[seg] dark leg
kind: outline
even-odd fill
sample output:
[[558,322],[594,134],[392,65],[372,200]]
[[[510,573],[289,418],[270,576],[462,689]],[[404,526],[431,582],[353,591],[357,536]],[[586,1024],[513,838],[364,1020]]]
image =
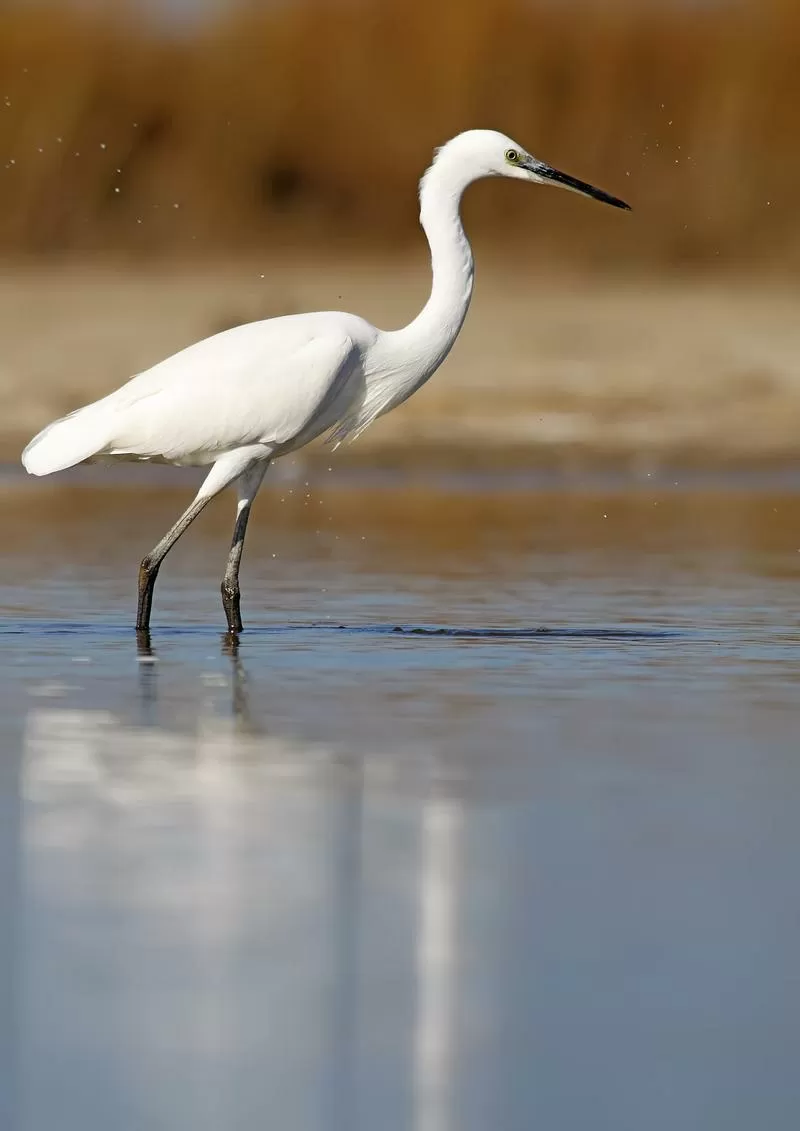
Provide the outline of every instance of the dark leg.
[[213,497],[236,480],[240,480],[239,497],[239,510],[243,507],[244,484],[253,484],[249,497],[251,502],[259,486],[271,454],[270,446],[261,444],[252,444],[224,454],[214,463],[196,497],[178,521],[146,557],[141,561],[138,584],[138,606],[136,628],[140,634],[148,634],[154,586],[162,562],[169,551]]
[[262,462],[251,468],[242,475],[237,483],[239,499],[235,527],[226,568],[221,587],[222,602],[228,625],[229,633],[239,633],[242,629],[240,605],[239,571],[248,522],[253,501],[263,479],[267,464]]
[[169,551],[204,508],[213,496],[207,495],[197,497],[177,522],[142,561],[139,568],[138,587],[138,605],[136,626],[137,632],[148,632],[154,587],[161,564]]
[[137,629],[136,633],[137,639],[137,654],[141,660],[146,660],[152,658],[153,653],[149,629]]

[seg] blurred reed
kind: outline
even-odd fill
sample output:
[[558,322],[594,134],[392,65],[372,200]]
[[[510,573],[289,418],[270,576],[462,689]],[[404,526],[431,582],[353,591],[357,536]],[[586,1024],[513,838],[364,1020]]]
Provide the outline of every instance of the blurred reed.
[[704,5],[487,0],[310,0],[239,9],[184,35],[166,34],[125,17],[99,18],[61,8],[0,8],[0,251],[46,254],[108,250],[143,253],[236,252],[256,244],[297,247],[313,241],[354,249],[401,244],[416,233],[415,182],[434,146],[462,128],[487,124],[504,130],[556,165],[630,199],[637,211],[628,223],[555,192],[532,208],[526,193],[513,184],[473,193],[467,203],[470,224],[509,244],[579,261],[688,266],[711,263],[796,265],[800,260],[800,229],[795,218],[800,188],[800,7],[795,0],[755,0]]

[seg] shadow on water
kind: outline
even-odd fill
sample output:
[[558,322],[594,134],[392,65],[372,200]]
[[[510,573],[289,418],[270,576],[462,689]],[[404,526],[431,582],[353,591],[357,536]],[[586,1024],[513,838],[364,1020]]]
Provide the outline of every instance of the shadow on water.
[[[503,627],[369,624],[349,625],[324,622],[260,625],[248,628],[241,634],[246,640],[294,634],[333,634],[348,637],[408,637],[419,638],[528,641],[543,640],[634,641],[673,640],[689,636],[689,630],[657,628],[549,627],[545,626],[508,628]],[[8,622],[0,628],[0,635],[60,636],[75,635],[86,637],[118,639],[135,636],[137,651],[140,657],[152,656],[154,643],[172,638],[189,637],[208,637],[217,633],[212,627],[197,625],[170,625],[146,632],[133,630],[128,626],[95,623],[41,622],[29,619],[23,622]],[[238,649],[241,637],[236,634],[224,634],[225,649]]]
[[[487,641],[571,640],[601,643],[666,641],[680,639],[683,634],[672,630],[576,629],[519,629],[424,627],[367,625],[350,627],[341,625],[314,624],[307,626],[272,626],[239,634],[227,632],[218,634],[221,658],[229,660],[231,697],[230,716],[235,722],[237,733],[252,736],[264,733],[264,726],[252,713],[250,701],[250,683],[242,651],[242,638],[253,643],[272,637],[297,632],[348,637],[403,637]],[[136,630],[135,635],[136,656],[139,662],[139,721],[145,725],[158,725],[158,639],[165,643],[176,638],[208,635],[208,630],[183,627],[161,628],[155,635],[150,631]]]

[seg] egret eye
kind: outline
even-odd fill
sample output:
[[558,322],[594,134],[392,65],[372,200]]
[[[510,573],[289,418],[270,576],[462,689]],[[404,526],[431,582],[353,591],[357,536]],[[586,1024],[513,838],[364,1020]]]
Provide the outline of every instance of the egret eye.
[[513,164],[517,163],[519,159],[519,155],[518,151],[512,148],[505,151],[505,157],[508,162]]

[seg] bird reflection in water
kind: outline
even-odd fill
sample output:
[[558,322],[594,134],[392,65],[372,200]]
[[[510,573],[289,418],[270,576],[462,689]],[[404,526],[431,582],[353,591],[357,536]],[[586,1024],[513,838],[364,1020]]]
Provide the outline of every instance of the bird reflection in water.
[[[392,789],[387,758],[273,736],[252,715],[259,705],[238,636],[224,634],[219,649],[230,666],[230,724],[200,713],[195,734],[166,729],[158,721],[160,690],[168,710],[169,669],[145,633],[137,643],[140,726],[128,726],[104,711],[40,713],[28,729],[25,814],[26,876],[35,877],[39,891],[58,891],[57,903],[40,909],[41,932],[32,948],[26,985],[42,986],[28,1018],[38,1048],[53,1044],[36,1002],[56,1000],[64,1017],[79,1011],[89,1032],[103,1034],[111,1051],[125,1034],[125,1059],[113,1067],[129,1088],[156,1086],[157,1103],[184,1105],[187,1125],[199,1116],[191,1095],[173,1096],[168,1080],[197,1071],[198,1096],[224,1096],[235,1122],[237,1096],[254,1111],[281,1078],[289,1113],[301,1101],[318,1109],[317,1126],[352,1131],[377,1073],[400,1074],[392,1089],[408,1103],[409,1125],[419,1131],[452,1131],[457,1053],[456,1005],[463,818],[461,802],[432,786],[410,796]],[[190,1020],[185,1043],[170,1049],[171,1071],[163,1074],[151,1025],[166,1029],[180,1017]],[[108,991],[94,995],[59,980],[65,964],[91,962]],[[64,906],[75,920],[71,957],[59,951],[59,925]],[[262,1048],[263,1073],[249,1077],[249,1048]],[[269,1010],[277,993],[287,1003],[277,1028]],[[90,902],[73,885],[76,876],[92,877]],[[120,868],[136,878],[132,889],[118,887]],[[397,1063],[385,1064],[375,1049],[395,1049]],[[140,988],[131,998],[123,990],[132,978]],[[190,1036],[213,1030],[209,1045]],[[164,913],[181,905],[191,909],[185,916]],[[55,827],[66,837],[53,852]],[[120,929],[110,947],[110,920]],[[386,1013],[387,992],[397,1006]]]
[[[247,674],[240,654],[240,639],[238,633],[224,632],[220,638],[222,655],[230,659],[231,715],[236,733],[254,736],[263,733],[264,727],[256,722],[251,711]],[[158,656],[153,646],[150,631],[140,630],[136,634],[136,648],[139,665],[139,687],[140,725],[158,726]]]

